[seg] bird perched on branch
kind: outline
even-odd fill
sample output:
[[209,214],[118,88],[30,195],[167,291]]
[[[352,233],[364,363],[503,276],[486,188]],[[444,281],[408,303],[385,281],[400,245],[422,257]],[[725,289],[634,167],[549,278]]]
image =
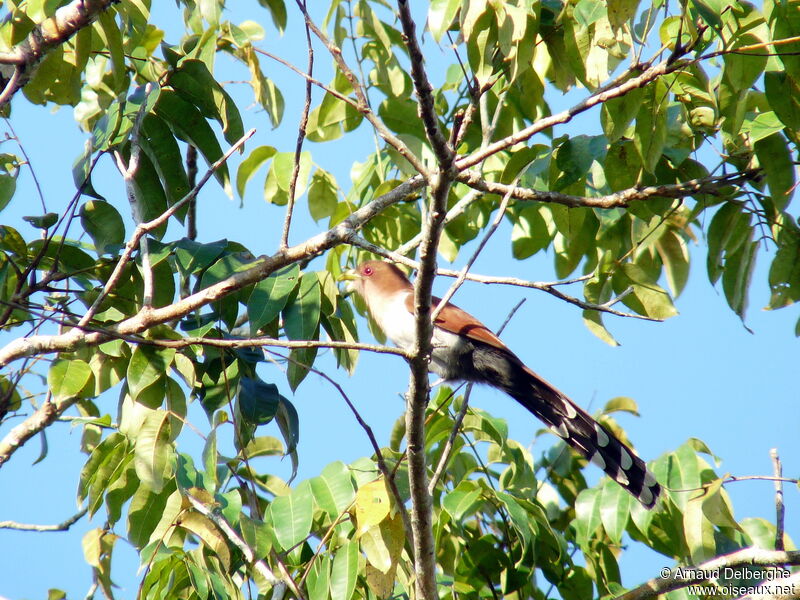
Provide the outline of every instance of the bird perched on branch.
[[[505,392],[521,404],[581,455],[598,466],[647,508],[653,507],[662,489],[642,460],[609,430],[598,422],[566,396],[530,369],[490,330],[474,317],[449,302],[437,315],[434,325],[430,370],[446,380],[458,380],[487,384]],[[389,339],[402,349],[411,350],[415,342],[414,291],[411,283],[400,269],[392,264],[380,261],[365,261],[346,277],[354,281],[354,288],[365,301],[372,316]],[[436,307],[441,299],[433,297],[433,302]]]

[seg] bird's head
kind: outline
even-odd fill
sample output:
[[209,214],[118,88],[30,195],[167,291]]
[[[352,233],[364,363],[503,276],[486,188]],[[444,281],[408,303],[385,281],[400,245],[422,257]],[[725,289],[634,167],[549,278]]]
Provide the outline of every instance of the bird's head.
[[342,274],[341,279],[351,281],[350,287],[356,291],[363,298],[368,301],[370,296],[377,295],[387,295],[406,290],[410,287],[410,282],[402,271],[395,265],[387,262],[375,260],[370,260],[361,263],[354,269]]

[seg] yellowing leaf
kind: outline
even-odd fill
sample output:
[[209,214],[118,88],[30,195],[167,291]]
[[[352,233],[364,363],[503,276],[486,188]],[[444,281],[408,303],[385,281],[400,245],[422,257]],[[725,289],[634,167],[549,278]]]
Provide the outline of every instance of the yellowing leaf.
[[383,479],[378,479],[363,486],[358,489],[354,505],[354,509],[357,527],[357,531],[361,534],[370,528],[382,522],[389,514],[391,506],[389,495],[385,483]]

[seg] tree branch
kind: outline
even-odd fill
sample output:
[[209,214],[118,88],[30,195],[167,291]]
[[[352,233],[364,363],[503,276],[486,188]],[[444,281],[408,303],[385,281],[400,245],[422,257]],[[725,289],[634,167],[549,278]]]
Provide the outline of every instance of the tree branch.
[[0,529],[9,529],[23,531],[46,532],[59,532],[69,530],[71,526],[81,519],[88,511],[88,506],[61,523],[54,525],[43,525],[18,523],[13,521],[0,521]]
[[71,406],[76,402],[75,398],[58,402],[46,401],[21,423],[15,426],[0,442],[0,468],[6,463],[16,450],[37,434],[53,423]]
[[549,191],[542,191],[494,182],[486,181],[478,171],[466,170],[458,175],[457,180],[477,190],[502,196],[509,194],[519,200],[555,203],[570,207],[586,207],[607,209],[621,207],[628,207],[632,202],[658,198],[682,198],[698,194],[719,194],[724,187],[735,186],[754,180],[762,173],[759,169],[749,169],[744,171],[726,175],[708,177],[672,184],[649,186],[637,186],[603,196],[595,197],[578,196]]
[[755,548],[747,548],[708,561],[693,567],[684,567],[680,570],[676,568],[665,572],[661,576],[654,578],[626,593],[615,598],[615,600],[645,600],[659,596],[673,590],[684,588],[691,585],[708,581],[708,575],[717,570],[727,567],[754,566],[772,566],[795,565],[800,564],[800,551],[774,551]]
[[421,161],[408,147],[405,143],[392,133],[388,129],[370,108],[368,100],[361,84],[354,72],[349,67],[343,57],[342,52],[312,20],[301,0],[295,0],[303,15],[306,23],[313,33],[327,48],[338,68],[349,82],[357,98],[357,108],[375,129],[379,135],[409,162],[415,170],[423,176],[427,176],[427,170]]
[[[280,600],[285,593],[288,582],[285,582],[278,578],[264,561],[256,558],[254,552],[238,534],[223,516],[207,508],[201,501],[194,497],[190,493],[186,493],[185,497],[195,510],[213,522],[222,534],[237,548],[241,551],[246,561],[269,583],[273,586],[273,598]],[[296,591],[296,585],[292,580],[289,586]],[[298,594],[298,598],[302,598],[302,594]]]
[[[156,325],[178,319],[241,288],[257,282],[283,267],[316,256],[341,243],[348,242],[358,229],[389,206],[404,200],[407,196],[423,186],[424,182],[421,176],[416,176],[363,206],[337,225],[308,239],[302,243],[267,257],[263,256],[255,262],[254,266],[182,299],[168,306],[142,311],[103,332],[86,331],[80,323],[74,328],[61,334],[49,335],[35,335],[25,338],[15,338],[0,350],[0,368],[19,358],[38,354],[71,351],[80,346],[93,346],[119,336],[139,334]],[[158,218],[145,224],[154,228],[169,218],[184,202],[190,199],[191,193]],[[204,184],[205,176],[197,186]],[[139,235],[145,234],[143,229]]]
[[0,53],[0,64],[16,65],[15,72],[0,96],[0,106],[6,104],[16,92],[26,84],[35,67],[39,63],[49,50],[66,42],[81,29],[92,24],[99,14],[109,8],[117,0],[74,0],[67,5],[57,9],[54,15],[38,24],[32,29],[25,39],[10,52]]
[[[661,322],[663,319],[621,311],[612,308],[613,304],[623,297],[626,292],[603,304],[595,304],[584,301],[558,290],[558,286],[570,284],[586,280],[586,276],[579,277],[564,281],[544,282],[537,282],[511,277],[497,277],[468,273],[463,277],[467,280],[487,284],[493,284],[510,285],[540,290],[550,294],[564,301],[577,306],[585,310],[591,310],[608,313],[617,316],[656,322]],[[422,263],[379,247],[358,236],[354,236],[348,241],[373,253],[417,270]],[[459,277],[461,272],[449,269],[438,269],[436,274],[449,277]]]

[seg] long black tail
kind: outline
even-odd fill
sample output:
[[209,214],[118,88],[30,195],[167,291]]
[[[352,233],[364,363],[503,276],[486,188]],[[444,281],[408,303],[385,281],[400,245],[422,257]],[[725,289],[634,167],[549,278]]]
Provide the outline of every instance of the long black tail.
[[555,433],[584,457],[599,467],[648,509],[654,506],[662,489],[641,459],[612,433],[566,396],[527,367],[510,351],[482,344],[476,343],[470,357],[474,380],[489,384],[506,392],[545,424]]
[[648,509],[653,507],[661,491],[660,485],[641,459],[612,433],[566,396],[526,367],[523,367],[525,374],[524,382],[517,382],[513,390],[506,390],[509,394],[550,428],[556,434],[588,460],[595,464],[631,494]]

